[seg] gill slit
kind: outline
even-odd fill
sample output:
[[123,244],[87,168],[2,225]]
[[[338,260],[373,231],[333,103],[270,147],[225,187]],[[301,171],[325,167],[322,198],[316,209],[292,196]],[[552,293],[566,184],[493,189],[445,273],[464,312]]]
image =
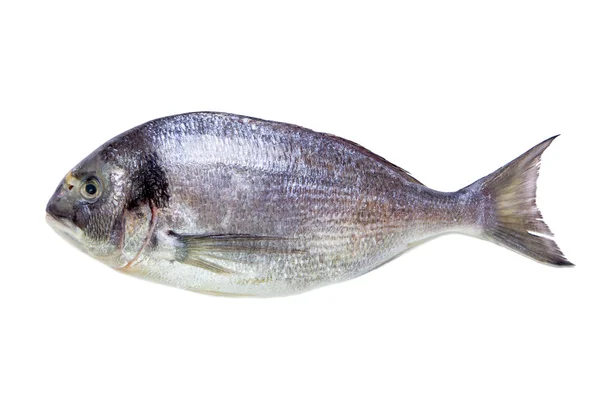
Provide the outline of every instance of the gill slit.
[[149,202],[149,206],[151,210],[151,219],[149,225],[148,232],[144,241],[142,245],[136,254],[121,270],[129,270],[138,259],[150,242],[155,229],[157,224],[157,218],[158,210],[150,200]]

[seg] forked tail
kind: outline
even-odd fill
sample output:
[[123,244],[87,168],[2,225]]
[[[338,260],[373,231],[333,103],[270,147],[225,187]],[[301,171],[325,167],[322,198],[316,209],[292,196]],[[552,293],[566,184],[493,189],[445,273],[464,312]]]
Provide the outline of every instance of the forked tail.
[[542,154],[557,136],[555,136],[539,144],[503,167],[464,189],[478,192],[483,196],[485,207],[484,215],[480,222],[483,226],[482,236],[486,239],[509,248],[515,251],[539,261],[556,266],[570,266],[574,265],[568,261],[552,238],[553,235],[546,223],[542,220],[542,216],[536,204],[536,184],[539,173],[539,166]]

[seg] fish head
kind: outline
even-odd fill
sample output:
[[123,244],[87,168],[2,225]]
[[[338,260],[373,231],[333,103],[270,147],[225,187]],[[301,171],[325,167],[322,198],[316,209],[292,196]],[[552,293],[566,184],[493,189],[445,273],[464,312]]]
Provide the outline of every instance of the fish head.
[[50,226],[61,236],[80,250],[114,267],[118,267],[120,263],[124,227],[122,223],[126,200],[127,185],[126,180],[126,170],[113,162],[108,161],[102,157],[102,152],[96,151],[81,162],[66,175],[57,188],[47,204],[46,211],[46,219]]

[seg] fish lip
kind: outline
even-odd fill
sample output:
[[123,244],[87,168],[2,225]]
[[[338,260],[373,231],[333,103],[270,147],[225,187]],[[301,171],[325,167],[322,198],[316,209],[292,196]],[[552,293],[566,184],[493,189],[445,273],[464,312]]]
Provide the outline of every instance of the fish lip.
[[70,244],[76,248],[86,253],[85,245],[82,241],[83,237],[83,233],[73,222],[69,220],[64,218],[58,217],[48,212],[46,215],[46,220],[49,225],[58,235],[64,239]]
[[76,230],[76,226],[72,222],[67,219],[57,216],[47,211],[45,217],[46,221],[53,229],[67,233],[71,234],[73,237],[73,234]]
[[58,217],[53,214],[50,211],[46,211],[46,215],[45,218],[47,223],[51,225],[58,223],[59,224],[67,226],[64,220],[64,219]]

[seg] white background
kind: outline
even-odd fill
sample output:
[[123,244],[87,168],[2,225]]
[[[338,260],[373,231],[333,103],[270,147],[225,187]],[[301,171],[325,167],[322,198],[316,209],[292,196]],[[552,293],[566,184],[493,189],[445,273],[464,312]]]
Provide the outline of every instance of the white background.
[[[600,395],[600,278],[598,256],[598,136],[600,132],[600,13],[595,2],[564,1],[442,2],[271,2],[95,2],[3,2],[0,8],[1,211],[0,346],[0,399],[223,399],[401,398],[412,399],[598,399]],[[458,235],[439,238],[358,279],[291,297],[271,299],[237,299],[210,297],[142,281],[115,272],[68,246],[44,223],[45,204],[67,170],[110,137],[150,119],[186,111],[223,111],[298,124],[353,140],[412,172],[421,182],[440,190],[456,190],[487,174],[551,135],[561,134],[544,156],[539,185],[539,204],[563,251],[577,266],[571,269],[553,269],[486,242]]]

